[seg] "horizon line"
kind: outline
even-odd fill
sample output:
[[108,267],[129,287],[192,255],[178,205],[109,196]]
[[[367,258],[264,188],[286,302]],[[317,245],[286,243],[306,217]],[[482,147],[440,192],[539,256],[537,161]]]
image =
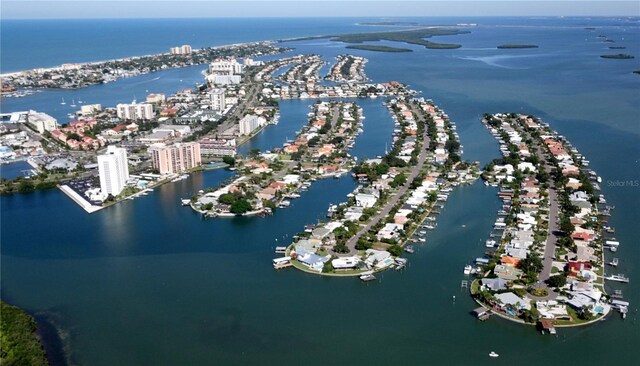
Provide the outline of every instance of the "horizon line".
[[364,16],[353,15],[351,16],[329,15],[306,15],[286,16],[270,15],[260,16],[236,16],[232,15],[224,16],[182,16],[178,17],[166,16],[134,17],[135,16],[109,17],[45,17],[41,18],[23,17],[11,17],[7,18],[0,16],[0,20],[85,20],[120,20],[165,19],[227,19],[231,18],[236,19],[262,19],[266,18],[275,19],[317,18],[338,18],[342,19],[347,18],[360,18],[364,19],[377,18],[383,18],[387,19],[394,18],[400,19],[405,18],[410,18],[414,19],[419,18],[495,18],[614,18],[618,17],[629,18],[636,18],[640,19],[640,15],[625,15],[621,14],[601,15],[534,15],[436,15],[424,16],[404,15],[384,16],[380,15]]

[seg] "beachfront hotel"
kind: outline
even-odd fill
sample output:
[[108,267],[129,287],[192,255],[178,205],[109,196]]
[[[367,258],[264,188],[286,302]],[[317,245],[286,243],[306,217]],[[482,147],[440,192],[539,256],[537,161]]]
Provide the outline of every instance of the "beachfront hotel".
[[164,144],[155,144],[150,149],[152,159],[153,167],[158,170],[160,174],[174,174],[199,166],[201,163],[201,159],[200,144],[197,142],[192,142],[188,143],[179,143],[168,146]]
[[129,173],[127,159],[127,154],[126,149],[113,146],[108,146],[106,154],[98,156],[98,165],[101,191],[104,196],[111,195],[116,196],[121,193],[124,188],[129,177]]

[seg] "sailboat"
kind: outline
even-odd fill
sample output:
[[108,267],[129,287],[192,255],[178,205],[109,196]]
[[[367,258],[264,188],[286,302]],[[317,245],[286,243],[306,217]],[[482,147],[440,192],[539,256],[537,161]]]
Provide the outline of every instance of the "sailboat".
[[72,99],[72,104],[70,104],[70,107],[76,107],[75,101],[76,100]]
[[63,97],[62,98],[62,102],[59,104],[64,105],[66,104],[66,103]]

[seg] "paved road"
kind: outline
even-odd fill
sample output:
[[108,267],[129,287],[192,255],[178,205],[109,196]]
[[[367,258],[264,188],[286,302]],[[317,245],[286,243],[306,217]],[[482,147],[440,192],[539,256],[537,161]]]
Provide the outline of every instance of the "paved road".
[[[538,277],[538,283],[533,287],[547,290],[548,295],[543,297],[534,297],[538,300],[544,300],[555,299],[558,295],[544,282],[551,276],[551,272],[556,251],[556,244],[558,240],[556,233],[558,230],[558,205],[556,188],[553,179],[550,179],[549,197],[549,224],[543,257],[542,259],[543,265],[543,269]],[[539,158],[542,164],[545,160],[541,159],[548,155],[536,141],[535,146]],[[544,170],[551,175],[553,167],[544,162]]]
[[255,100],[257,99],[259,90],[258,89],[262,84],[253,80],[253,76],[246,76],[249,80],[245,80],[247,86],[246,90],[246,97],[239,101],[239,104],[235,108],[231,114],[227,115],[227,120],[216,128],[216,133],[222,133],[227,130],[237,125],[236,119],[238,120],[242,118],[246,110],[255,107]]
[[423,146],[418,158],[418,163],[410,169],[410,173],[405,184],[396,192],[388,203],[384,206],[380,212],[376,215],[357,233],[345,244],[349,249],[349,253],[340,254],[334,253],[340,256],[352,256],[357,254],[355,247],[360,237],[366,233],[381,220],[387,216],[391,210],[398,202],[402,196],[406,193],[415,177],[419,174],[423,167],[428,154],[427,149],[429,138],[427,130],[425,127],[423,135]]

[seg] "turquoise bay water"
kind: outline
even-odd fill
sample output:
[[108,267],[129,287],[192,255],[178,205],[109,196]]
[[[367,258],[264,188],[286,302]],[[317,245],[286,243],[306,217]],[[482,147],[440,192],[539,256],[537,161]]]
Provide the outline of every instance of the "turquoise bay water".
[[[636,358],[637,330],[639,235],[636,223],[640,213],[640,187],[615,182],[640,180],[640,77],[629,72],[639,68],[640,42],[637,23],[622,19],[567,19],[482,18],[476,19],[417,19],[431,24],[480,23],[471,33],[442,39],[463,44],[460,50],[428,50],[413,46],[413,54],[388,54],[349,50],[370,59],[365,72],[375,81],[397,80],[406,82],[445,109],[458,126],[466,158],[484,163],[498,156],[497,144],[478,120],[484,112],[512,111],[537,114],[570,139],[603,178],[602,190],[615,209],[611,221],[621,242],[619,271],[631,277],[631,284],[607,286],[622,289],[633,308],[624,322],[614,313],[606,322],[582,328],[560,330],[558,337],[539,336],[533,329],[497,319],[479,323],[468,314],[475,305],[460,287],[463,266],[484,252],[484,244],[500,204],[493,189],[478,183],[453,192],[427,244],[418,246],[406,271],[382,273],[379,282],[366,285],[355,279],[327,279],[288,270],[275,272],[270,265],[274,247],[286,242],[306,224],[322,219],[329,204],[341,201],[356,185],[349,177],[319,181],[290,207],[267,219],[205,220],[179,204],[179,199],[232,176],[223,169],[194,174],[188,180],[164,185],[148,196],[88,215],[58,190],[0,197],[2,256],[2,298],[54,321],[67,334],[72,362],[85,365],[141,364],[324,364],[413,365],[436,364],[498,364],[516,361],[524,365],[563,364],[570,362],[629,363]],[[201,80],[200,66],[189,69],[172,70],[76,91],[85,100],[106,105],[144,95],[144,90],[169,92]],[[357,100],[365,110],[365,126],[352,153],[361,158],[381,155],[394,127],[381,100]],[[283,101],[280,125],[268,127],[240,150],[279,146],[306,122],[309,101]],[[2,110],[59,108],[60,92],[48,91],[24,99],[2,99]],[[291,31],[287,36],[332,33],[337,29],[358,29],[354,19],[306,20],[309,28]],[[288,43],[299,53],[319,53],[328,61],[347,51],[341,43],[318,40]],[[634,61],[599,59],[607,45],[597,41],[597,34],[606,34],[637,57]],[[285,37],[285,20],[280,23],[258,25],[265,38]],[[541,48],[528,50],[496,50],[495,45],[504,43],[537,43]],[[241,35],[220,43],[255,39],[252,32]],[[582,29],[593,23],[600,29],[592,32]],[[137,40],[126,46],[131,53],[138,47]],[[501,358],[489,359],[488,352],[497,351]],[[12,46],[15,54],[28,51]],[[3,37],[3,64],[7,54]],[[242,29],[242,21],[230,25]],[[70,43],[68,35],[59,41]]]

